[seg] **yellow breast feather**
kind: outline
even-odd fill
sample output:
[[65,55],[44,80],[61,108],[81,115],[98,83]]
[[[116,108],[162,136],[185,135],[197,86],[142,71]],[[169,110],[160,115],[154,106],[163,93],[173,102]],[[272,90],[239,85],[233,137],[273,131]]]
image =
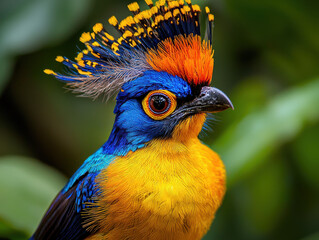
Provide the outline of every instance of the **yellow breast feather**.
[[102,194],[97,202],[97,206],[88,210],[90,218],[86,222],[86,227],[91,228],[95,227],[99,230],[97,234],[88,239],[93,240],[105,239],[112,240],[126,239],[135,240],[139,239],[192,240],[200,239],[207,231],[221,202],[225,192],[225,172],[223,164],[217,154],[200,142],[197,136],[205,119],[205,114],[200,114],[182,122],[175,130],[172,139],[153,140],[144,148],[130,153],[126,156],[117,158],[100,176],[98,181]]

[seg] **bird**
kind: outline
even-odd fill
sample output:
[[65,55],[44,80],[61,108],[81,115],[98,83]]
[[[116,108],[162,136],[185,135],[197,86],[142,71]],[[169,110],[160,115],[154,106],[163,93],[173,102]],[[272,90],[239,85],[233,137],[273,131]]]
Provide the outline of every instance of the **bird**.
[[[65,83],[67,87],[77,94],[95,99],[102,96],[104,100],[116,95],[115,116],[113,128],[108,139],[97,151],[87,158],[57,195],[44,215],[31,240],[80,240],[144,240],[194,240],[201,239],[208,231],[218,209],[221,205],[226,189],[226,175],[223,163],[219,156],[198,138],[210,115],[234,107],[225,93],[211,85],[214,63],[214,51],[212,45],[212,35],[214,16],[208,6],[204,9],[188,0],[160,0],[156,2],[145,0],[148,8],[142,11],[137,1],[128,5],[128,9],[132,14],[119,22],[114,15],[108,19],[109,24],[115,28],[115,34],[111,35],[101,23],[94,24],[92,32],[84,32],[79,39],[85,45],[73,60],[63,56],[57,56],[55,60],[65,65],[66,72],[62,74],[46,68],[45,73],[53,76]],[[203,11],[206,17],[205,36],[201,36],[200,17]]]

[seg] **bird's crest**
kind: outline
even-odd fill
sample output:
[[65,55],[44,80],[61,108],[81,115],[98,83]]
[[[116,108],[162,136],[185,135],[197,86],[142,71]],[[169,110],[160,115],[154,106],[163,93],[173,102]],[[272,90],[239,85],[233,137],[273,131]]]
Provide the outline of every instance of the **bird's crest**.
[[74,60],[59,56],[55,60],[62,62],[69,70],[67,75],[62,75],[46,68],[45,73],[52,75],[63,81],[76,92],[89,96],[96,97],[103,93],[109,96],[120,89],[123,84],[140,76],[148,70],[164,71],[175,76],[179,76],[191,85],[208,85],[211,80],[214,65],[211,35],[211,27],[214,17],[207,6],[205,10],[209,22],[206,27],[207,38],[203,41],[200,35],[200,28],[199,17],[201,10],[198,5],[193,5],[190,0],[182,0],[176,1],[160,0],[153,4],[152,0],[145,0],[150,9],[141,11],[139,5],[135,2],[128,5],[129,10],[134,14],[119,22],[114,15],[108,21],[122,35],[116,39],[106,31],[101,23],[95,24],[91,33],[85,31],[79,39],[87,48],[77,54]]

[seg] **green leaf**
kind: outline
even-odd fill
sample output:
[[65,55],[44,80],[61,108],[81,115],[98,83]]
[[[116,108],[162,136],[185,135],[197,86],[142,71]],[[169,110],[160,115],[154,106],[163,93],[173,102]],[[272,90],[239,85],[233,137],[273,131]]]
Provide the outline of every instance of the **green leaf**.
[[7,83],[7,79],[8,79],[13,69],[14,61],[12,58],[5,56],[4,56],[0,54],[0,94],[5,87]]
[[87,13],[90,1],[86,0],[24,0],[20,3],[13,6],[7,6],[11,11],[3,11],[5,15],[2,20],[0,26],[1,42],[1,46],[8,52],[17,54],[28,53],[71,34],[75,30],[74,27],[78,25]]
[[56,41],[61,40],[75,31],[77,26],[85,19],[91,1],[87,0],[20,0],[16,1],[6,0],[1,2],[0,19],[0,62],[2,67],[0,69],[0,90],[10,76],[13,64],[12,60],[15,56],[32,52]]
[[[243,177],[248,174],[260,165],[265,159],[272,152],[284,143],[294,138],[300,131],[306,123],[311,122],[318,121],[319,115],[319,109],[316,105],[319,101],[319,80],[316,80],[304,86],[294,88],[280,94],[272,99],[267,105],[262,107],[259,111],[248,115],[240,122],[232,126],[218,139],[213,147],[221,156],[226,166],[228,177],[228,183],[230,186]],[[237,106],[236,110],[240,111]]]
[[315,233],[311,235],[301,239],[304,240],[319,240],[319,232]]
[[23,240],[28,238],[29,236],[26,234],[16,230],[14,227],[8,224],[2,220],[0,218],[0,238],[15,240]]
[[237,194],[233,196],[235,201],[238,214],[238,221],[240,224],[243,234],[249,239],[257,239],[258,237],[265,236],[275,229],[283,218],[284,214],[288,208],[291,197],[291,190],[289,180],[289,173],[287,169],[287,166],[283,160],[275,156],[263,168],[256,172],[235,190]]
[[14,226],[18,230],[22,231],[29,235],[34,231],[50,203],[65,184],[66,180],[61,174],[49,167],[42,164],[34,159],[18,156],[7,156],[0,158],[0,187],[1,191],[0,200],[0,219],[5,222]]
[[319,190],[319,176],[318,178],[319,160],[318,162],[319,156],[318,140],[319,132],[319,124],[317,124],[308,128],[294,141],[292,149],[293,155],[297,165],[298,169],[306,182],[311,186],[318,190]]

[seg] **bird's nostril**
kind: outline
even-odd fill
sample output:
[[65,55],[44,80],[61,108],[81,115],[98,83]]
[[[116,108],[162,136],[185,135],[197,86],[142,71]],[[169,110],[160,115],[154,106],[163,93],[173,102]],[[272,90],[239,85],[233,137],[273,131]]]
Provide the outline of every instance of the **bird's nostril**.
[[214,92],[212,88],[210,87],[203,87],[201,90],[201,92],[199,96],[199,98],[203,98],[201,99],[206,98],[204,99],[208,98],[212,98],[212,96]]

